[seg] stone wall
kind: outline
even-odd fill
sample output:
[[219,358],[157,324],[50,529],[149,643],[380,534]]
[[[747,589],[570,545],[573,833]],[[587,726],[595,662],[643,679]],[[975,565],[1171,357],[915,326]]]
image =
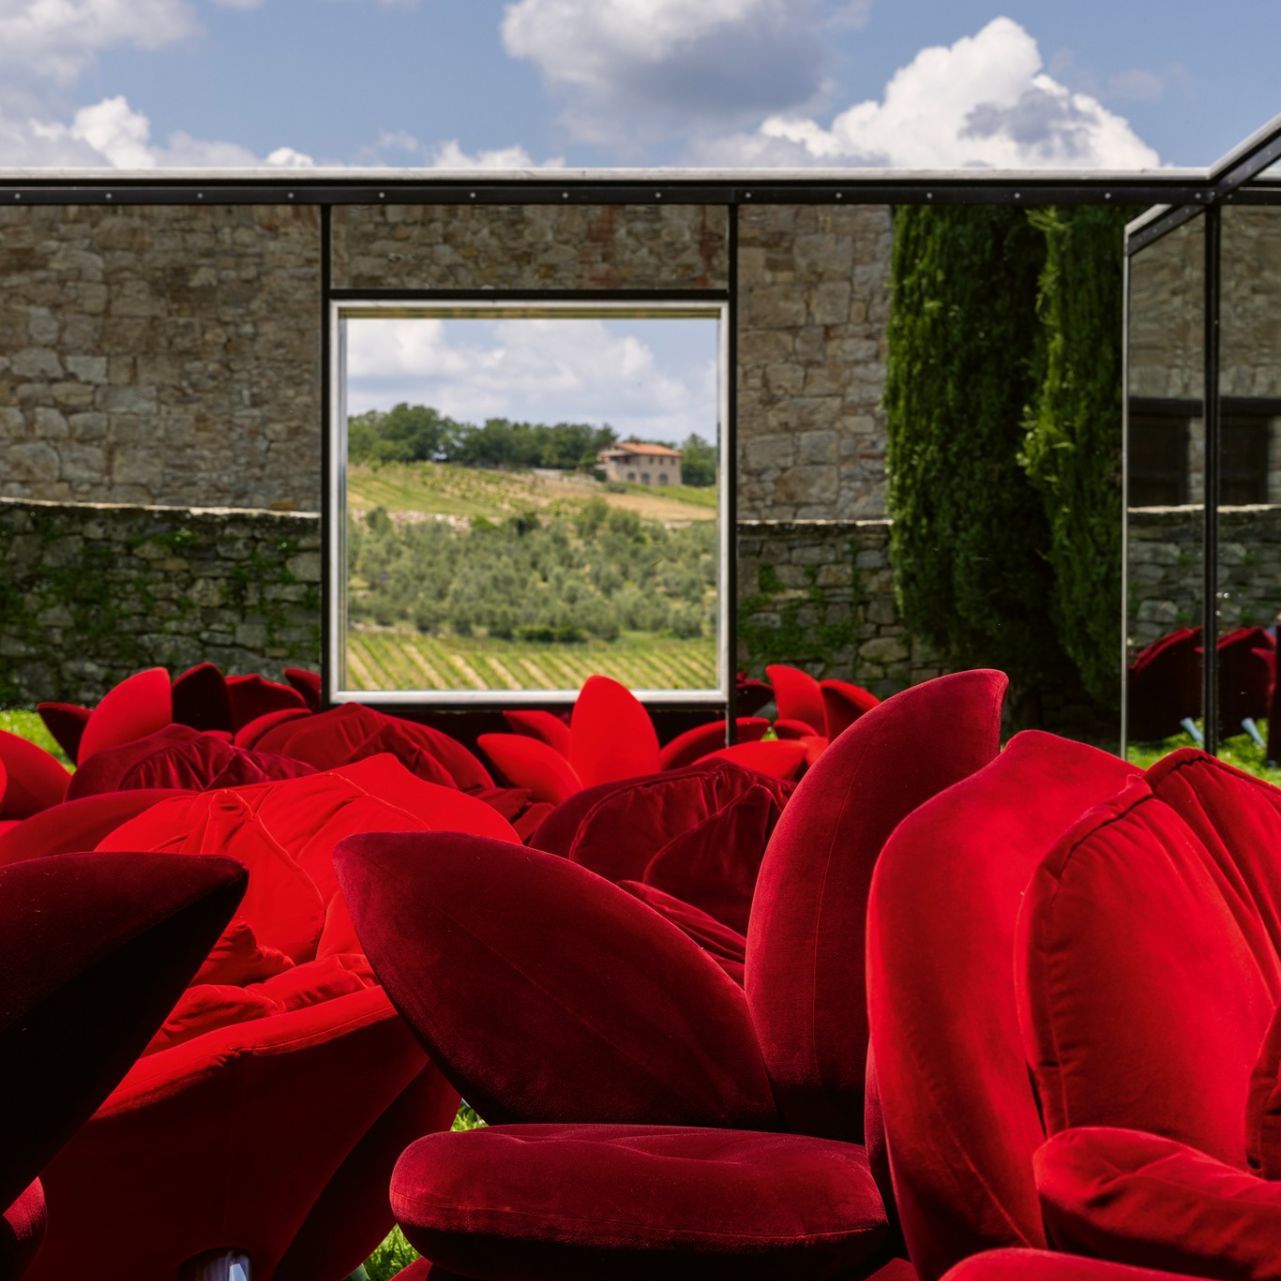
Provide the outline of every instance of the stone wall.
[[0,498],[0,705],[30,705],[41,699],[95,702],[112,683],[140,667],[159,663],[177,673],[198,661],[213,660],[229,671],[259,670],[277,676],[285,665],[318,666],[321,657],[320,522],[316,515],[216,508],[192,509],[112,504],[67,505]]
[[852,519],[884,515],[886,423],[880,404],[884,388],[890,296],[891,210],[883,206],[830,207],[774,205],[741,208],[739,218],[738,512],[746,520]]
[[722,206],[444,206],[386,205],[335,208],[332,221],[333,279],[334,287],[426,289],[604,289],[647,288],[680,290],[728,287],[727,209]]
[[889,556],[890,521],[882,520],[747,521],[738,525],[738,668],[759,676],[768,662],[797,664],[819,677],[831,676],[855,681],[882,696],[942,673],[948,668],[922,644],[907,637],[894,602]]
[[0,497],[317,509],[320,496],[320,250],[318,209],[311,207],[72,207],[0,208]]
[[[1178,627],[1201,624],[1203,592],[1203,529],[1201,509],[1192,507],[1134,508],[1128,513],[1129,615],[1129,642],[1132,653]],[[1220,630],[1227,631],[1239,626],[1271,626],[1281,614],[1281,504],[1220,508],[1219,531]]]

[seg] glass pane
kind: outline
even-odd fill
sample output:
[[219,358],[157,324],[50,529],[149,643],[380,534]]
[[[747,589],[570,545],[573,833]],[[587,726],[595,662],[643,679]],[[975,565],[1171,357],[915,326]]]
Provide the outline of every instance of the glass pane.
[[1221,214],[1221,326],[1220,383],[1221,401],[1218,578],[1218,693],[1221,752],[1252,768],[1277,754],[1266,746],[1270,692],[1275,673],[1276,625],[1281,596],[1281,357],[1281,206],[1225,205]]
[[718,305],[598,306],[530,304],[394,308],[352,305],[339,312],[345,352],[340,391],[345,466],[342,690],[361,693],[430,692],[433,701],[464,701],[497,692],[573,692],[592,672],[611,676],[637,691],[712,699],[724,695],[722,580],[725,561],[720,488],[723,399],[722,310]]
[[1202,697],[1201,631],[1203,588],[1203,521],[1205,481],[1203,286],[1204,274],[1204,220],[1198,217],[1148,246],[1130,258],[1128,315],[1127,558],[1127,739],[1131,756],[1140,760],[1199,735]]

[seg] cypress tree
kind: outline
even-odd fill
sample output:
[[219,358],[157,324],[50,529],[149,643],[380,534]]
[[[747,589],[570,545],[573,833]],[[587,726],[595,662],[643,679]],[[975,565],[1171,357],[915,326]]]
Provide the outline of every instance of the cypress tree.
[[1117,707],[1120,680],[1121,544],[1121,451],[1123,227],[1135,211],[1099,205],[1034,211],[1030,221],[1045,237],[1046,255],[1039,291],[1041,342],[1038,391],[1030,413],[1021,461],[1041,498],[1049,526],[1049,560],[1053,569],[1052,616],[1062,645],[1080,672],[1085,689],[1102,707]]
[[891,551],[899,609],[910,632],[927,640],[955,665],[994,665],[1006,670],[1021,692],[1028,695],[1061,658],[1049,616],[1051,577],[1046,558],[1049,536],[1044,506],[1018,461],[1028,408],[1034,394],[1037,289],[1045,258],[1044,239],[1021,208],[998,206],[903,206],[896,210],[892,270],[893,290],[885,403],[888,420],[889,511],[893,519]]

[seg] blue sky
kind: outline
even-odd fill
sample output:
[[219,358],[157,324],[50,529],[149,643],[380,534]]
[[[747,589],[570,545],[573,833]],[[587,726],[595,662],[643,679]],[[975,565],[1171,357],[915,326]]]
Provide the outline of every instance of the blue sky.
[[348,0],[0,0],[0,165],[305,163],[390,165],[564,163],[576,166],[705,164],[1064,165],[1087,167],[1207,164],[1281,108],[1274,89],[1281,10],[1257,0],[1190,4],[1135,0],[983,3],[968,0]]

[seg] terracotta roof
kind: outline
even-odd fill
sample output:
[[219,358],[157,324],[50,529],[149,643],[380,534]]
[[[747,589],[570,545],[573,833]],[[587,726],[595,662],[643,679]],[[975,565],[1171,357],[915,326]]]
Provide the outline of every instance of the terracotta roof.
[[619,443],[611,448],[610,452],[621,452],[630,454],[645,455],[670,458],[682,458],[681,451],[665,446],[653,443],[632,441],[624,441]]

